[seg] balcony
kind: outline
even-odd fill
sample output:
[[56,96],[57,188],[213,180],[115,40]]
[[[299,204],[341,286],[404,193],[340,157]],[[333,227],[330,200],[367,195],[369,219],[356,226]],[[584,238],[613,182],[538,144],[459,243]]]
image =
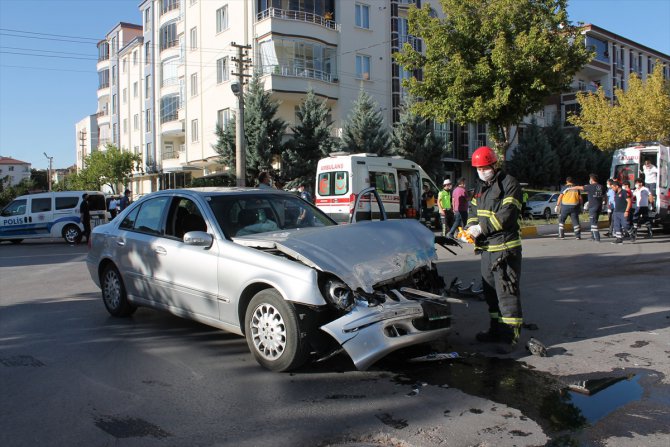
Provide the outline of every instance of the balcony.
[[323,27],[338,31],[340,30],[340,26],[333,19],[332,13],[330,16],[322,16],[307,12],[287,10],[276,8],[269,8],[263,11],[262,11],[257,14],[257,23],[268,18],[273,18],[285,20],[303,22],[316,24]]
[[160,128],[162,136],[172,136],[170,137],[179,136],[184,136],[185,134],[184,121],[178,120],[178,116],[176,113],[174,116],[166,117],[161,123]]
[[321,70],[305,68],[293,65],[272,65],[263,67],[263,72],[271,74],[290,77],[309,78],[331,83],[337,82],[337,78],[333,76],[329,73]]
[[399,38],[399,47],[401,48],[403,47],[405,43],[409,43],[413,49],[417,51],[421,51],[421,42],[422,42],[420,38],[410,35],[400,35]]

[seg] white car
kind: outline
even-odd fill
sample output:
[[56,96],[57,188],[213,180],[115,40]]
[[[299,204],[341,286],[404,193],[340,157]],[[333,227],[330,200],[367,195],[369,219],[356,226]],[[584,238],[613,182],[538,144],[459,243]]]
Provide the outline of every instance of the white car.
[[529,209],[529,213],[534,218],[544,218],[548,220],[557,214],[554,211],[560,193],[536,193],[529,198],[525,206]]

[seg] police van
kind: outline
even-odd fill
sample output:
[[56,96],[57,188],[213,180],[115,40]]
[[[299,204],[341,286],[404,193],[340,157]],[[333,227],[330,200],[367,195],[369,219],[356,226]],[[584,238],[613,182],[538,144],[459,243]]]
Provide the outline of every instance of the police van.
[[320,160],[317,166],[315,196],[315,205],[339,223],[347,223],[355,211],[357,220],[365,220],[380,218],[379,207],[376,202],[369,197],[361,197],[358,204],[358,209],[354,210],[357,194],[366,187],[374,186],[382,199],[384,208],[389,218],[401,218],[400,207],[399,176],[403,173],[408,181],[405,216],[420,219],[422,210],[421,203],[424,184],[437,197],[438,189],[422,168],[415,162],[399,157],[383,157],[367,153],[352,154],[345,152],[334,152],[328,157]]
[[73,243],[79,240],[84,230],[80,215],[80,208],[85,192],[89,197],[89,206],[91,218],[91,228],[108,222],[105,206],[105,197],[103,193],[96,191],[67,191],[65,192],[51,192],[26,195],[17,197],[0,211],[0,241],[9,240],[15,244],[20,243],[23,239],[63,237],[67,243]]
[[665,232],[670,231],[670,148],[656,142],[636,144],[616,150],[613,154],[611,170],[611,177],[620,181],[629,180],[632,188],[635,187],[635,179],[641,176],[641,171],[647,159],[658,169],[658,177],[655,190],[651,192],[656,200],[652,212],[655,212],[655,220],[662,225]]

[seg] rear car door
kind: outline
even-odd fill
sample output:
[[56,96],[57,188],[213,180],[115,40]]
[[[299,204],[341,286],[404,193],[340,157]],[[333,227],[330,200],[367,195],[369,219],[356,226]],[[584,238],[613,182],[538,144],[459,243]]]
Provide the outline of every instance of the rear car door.
[[33,225],[32,228],[35,234],[44,236],[48,236],[50,232],[51,224],[53,220],[53,195],[48,197],[33,197],[31,201],[29,219]]

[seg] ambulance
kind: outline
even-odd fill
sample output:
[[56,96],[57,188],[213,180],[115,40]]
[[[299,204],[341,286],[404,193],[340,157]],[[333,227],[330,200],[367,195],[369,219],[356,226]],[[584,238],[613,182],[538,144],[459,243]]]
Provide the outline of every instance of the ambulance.
[[423,169],[417,163],[398,156],[390,157],[382,157],[368,153],[351,154],[347,152],[335,152],[318,162],[316,175],[315,202],[316,206],[339,223],[348,223],[355,211],[357,220],[368,220],[380,218],[379,207],[375,200],[365,196],[359,200],[358,209],[354,210],[357,194],[366,187],[374,186],[382,199],[384,208],[389,218],[401,218],[400,208],[399,175],[404,174],[408,181],[407,204],[405,217],[422,219],[422,191],[425,184],[436,198],[439,190]]
[[651,191],[656,199],[654,207],[649,210],[655,213],[654,221],[662,226],[665,232],[670,232],[670,148],[659,143],[658,142],[634,144],[628,147],[619,149],[614,152],[611,169],[611,177],[620,181],[628,180],[634,190],[636,178],[641,177],[641,172],[646,160],[650,160],[651,164],[658,168],[658,177],[655,190]]
[[65,192],[50,192],[25,195],[17,197],[0,211],[0,241],[7,240],[18,245],[23,239],[46,238],[62,238],[69,243],[77,242],[83,233],[83,226],[80,215],[80,208],[83,194],[88,194],[91,219],[91,228],[108,222],[104,194],[98,191],[67,191]]

